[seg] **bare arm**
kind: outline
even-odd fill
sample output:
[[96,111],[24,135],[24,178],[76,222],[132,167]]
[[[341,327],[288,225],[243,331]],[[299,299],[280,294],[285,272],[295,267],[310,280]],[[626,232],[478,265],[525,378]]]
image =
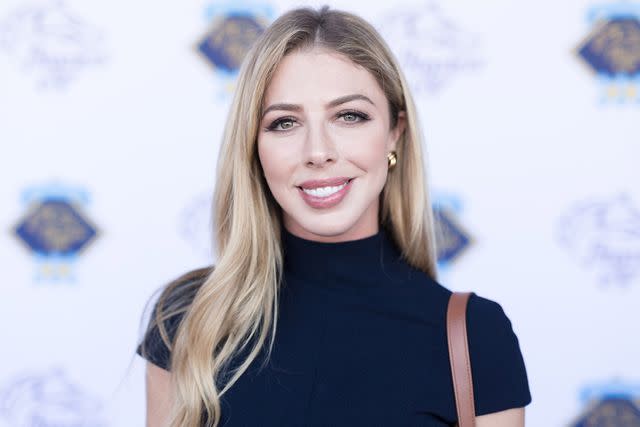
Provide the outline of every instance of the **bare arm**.
[[167,425],[171,403],[170,395],[171,387],[170,372],[159,367],[150,362],[146,362],[146,427],[164,427]]
[[524,427],[525,423],[525,410],[524,406],[519,408],[514,408],[502,411],[476,417],[476,427]]
[[[480,416],[476,416],[476,427],[525,427],[525,407],[519,407]],[[458,427],[458,423],[454,425]]]

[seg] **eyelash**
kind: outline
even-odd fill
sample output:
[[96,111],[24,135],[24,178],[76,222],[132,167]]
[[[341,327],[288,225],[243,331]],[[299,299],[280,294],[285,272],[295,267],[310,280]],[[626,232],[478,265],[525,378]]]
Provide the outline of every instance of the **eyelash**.
[[[369,116],[362,112],[355,110],[349,110],[347,111],[341,112],[336,115],[336,117],[341,117],[347,115],[353,115],[361,119],[351,122],[345,122],[348,123],[356,123],[370,120]],[[274,120],[265,130],[269,131],[284,132],[288,131],[290,129],[281,130],[277,130],[276,127],[282,123],[287,122],[296,122],[295,118],[291,117],[285,117]]]

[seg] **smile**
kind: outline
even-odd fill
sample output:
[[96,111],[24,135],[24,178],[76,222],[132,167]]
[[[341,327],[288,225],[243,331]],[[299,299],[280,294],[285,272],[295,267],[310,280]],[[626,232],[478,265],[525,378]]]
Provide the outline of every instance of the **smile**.
[[301,188],[307,194],[318,197],[327,197],[343,189],[347,185],[349,181],[347,181],[341,185],[337,186],[318,187],[318,188],[309,189]]
[[299,193],[307,204],[311,207],[318,209],[324,209],[332,207],[341,202],[347,194],[352,185],[353,179],[349,179],[340,185],[311,188],[306,188],[298,187]]

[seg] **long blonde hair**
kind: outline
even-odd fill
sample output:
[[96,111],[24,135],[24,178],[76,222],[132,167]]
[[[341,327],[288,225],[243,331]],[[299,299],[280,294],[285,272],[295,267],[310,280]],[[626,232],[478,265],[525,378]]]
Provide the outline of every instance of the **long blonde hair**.
[[[283,257],[280,238],[282,224],[281,210],[267,187],[257,153],[257,139],[263,96],[277,66],[284,56],[295,50],[317,46],[338,52],[371,72],[388,98],[392,129],[396,125],[398,112],[405,111],[407,125],[397,144],[397,164],[389,173],[387,182],[381,194],[380,224],[387,229],[408,263],[436,280],[436,254],[433,217],[424,167],[421,132],[415,107],[404,77],[394,56],[375,28],[357,15],[324,7],[319,10],[300,8],[285,13],[269,26],[248,52],[242,63],[221,146],[213,204],[214,232],[218,254],[216,267],[200,273],[202,280],[197,292],[176,293],[180,286],[168,286],[161,296],[152,323],[162,331],[163,339],[171,351],[171,368],[174,408],[170,422],[170,427],[200,427],[205,419],[207,426],[218,426],[221,414],[220,398],[237,380],[257,356],[265,342],[269,340],[267,357],[271,354],[277,321],[279,284],[281,280]],[[176,315],[184,315],[173,343],[164,329],[164,322]],[[237,368],[230,369],[231,358],[253,341],[248,355]]]

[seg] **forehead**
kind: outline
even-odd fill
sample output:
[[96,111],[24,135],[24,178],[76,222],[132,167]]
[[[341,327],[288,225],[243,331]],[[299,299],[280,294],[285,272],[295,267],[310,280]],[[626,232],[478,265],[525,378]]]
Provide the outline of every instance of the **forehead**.
[[367,70],[339,53],[317,48],[310,50],[292,52],[285,56],[278,65],[265,93],[264,105],[274,102],[314,103],[323,104],[340,96],[357,93],[367,96],[379,106],[381,106],[385,96],[372,74]]

